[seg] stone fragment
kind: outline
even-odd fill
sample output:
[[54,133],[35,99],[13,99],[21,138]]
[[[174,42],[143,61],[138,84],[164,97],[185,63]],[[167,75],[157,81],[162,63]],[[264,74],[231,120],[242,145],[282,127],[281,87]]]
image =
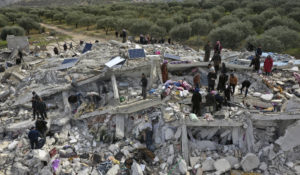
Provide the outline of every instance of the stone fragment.
[[264,94],[260,96],[261,99],[265,101],[271,101],[272,100],[274,95],[272,94]]
[[230,170],[231,168],[231,166],[229,162],[225,159],[220,159],[214,162],[214,166],[218,173],[223,173]]
[[212,160],[214,159],[208,158],[202,163],[202,169],[205,173],[205,171],[210,171],[215,170],[214,163],[216,161]]
[[23,163],[17,162],[13,164],[13,170],[14,174],[21,175],[25,175],[29,174],[30,170],[29,168],[23,165],[21,164]]
[[49,162],[50,158],[50,157],[49,153],[43,150],[33,150],[33,156],[41,161],[44,161]]
[[165,138],[166,140],[170,140],[174,138],[174,131],[172,129],[168,128],[165,130]]
[[260,163],[259,159],[256,155],[252,153],[249,153],[245,156],[244,156],[241,162],[242,167],[244,171],[248,172],[258,167]]
[[279,145],[283,151],[287,151],[292,149],[297,146],[300,145],[300,120],[298,120],[295,124],[288,127],[285,132],[284,136],[278,137],[280,138],[276,140],[275,143]]
[[8,145],[8,150],[12,151],[13,150],[15,149],[18,143],[18,141],[14,140],[16,141],[14,141]]
[[191,167],[194,167],[196,164],[200,159],[200,157],[190,157],[190,163]]
[[115,165],[111,168],[109,170],[107,173],[107,175],[117,175],[120,168],[121,167],[117,164]]
[[173,164],[174,156],[175,155],[172,155],[168,157],[167,162],[170,166],[171,165]]
[[182,159],[179,163],[179,166],[178,164],[180,174],[186,174],[187,172],[187,165],[185,161],[185,160]]
[[198,168],[196,174],[197,175],[203,175],[203,171],[202,168]]
[[138,164],[135,162],[134,162],[131,167],[131,175],[143,175],[143,173],[142,169],[139,164]]
[[239,163],[238,159],[236,157],[230,156],[225,157],[225,158],[230,164],[232,168],[234,165]]
[[178,127],[176,132],[174,136],[177,141],[180,137],[181,135],[181,127]]
[[259,169],[263,171],[267,170],[267,168],[268,168],[266,163],[264,162],[262,162],[259,167]]

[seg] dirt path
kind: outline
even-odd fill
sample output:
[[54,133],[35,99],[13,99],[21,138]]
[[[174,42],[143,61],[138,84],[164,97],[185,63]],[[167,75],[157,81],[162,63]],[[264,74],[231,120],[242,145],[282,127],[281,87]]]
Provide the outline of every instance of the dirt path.
[[81,40],[87,42],[92,42],[92,43],[96,41],[94,40],[102,41],[106,41],[102,38],[94,37],[78,33],[72,32],[73,31],[68,31],[64,29],[62,29],[56,26],[42,23],[40,23],[40,25],[46,28],[54,30],[58,32],[66,35],[71,36],[73,41],[79,41]]

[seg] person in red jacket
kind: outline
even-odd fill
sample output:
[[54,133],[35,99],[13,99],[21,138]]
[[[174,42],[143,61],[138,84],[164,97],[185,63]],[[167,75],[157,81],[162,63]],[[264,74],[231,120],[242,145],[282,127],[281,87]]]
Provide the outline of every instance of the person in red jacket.
[[266,73],[266,75],[270,75],[270,74],[272,70],[273,65],[273,61],[270,55],[268,55],[264,62],[264,70]]
[[214,49],[214,54],[221,54],[222,46],[220,42],[221,41],[217,41],[215,46]]

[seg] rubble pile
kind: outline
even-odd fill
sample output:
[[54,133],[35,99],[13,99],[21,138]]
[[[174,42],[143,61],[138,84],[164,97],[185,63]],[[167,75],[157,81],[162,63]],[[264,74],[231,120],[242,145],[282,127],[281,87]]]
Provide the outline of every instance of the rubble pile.
[[[203,62],[204,52],[194,50],[185,46],[164,44],[144,45],[114,41],[95,43],[90,51],[83,53],[84,45],[78,46],[73,50],[68,50],[58,55],[54,55],[48,50],[35,53],[25,53],[24,62],[20,65],[14,65],[14,56],[9,55],[15,51],[2,50],[0,56],[0,64],[4,65],[5,71],[0,73],[0,174],[36,174],[47,175],[54,174],[105,175],[130,174],[135,175],[200,174],[218,174],[251,172],[259,174],[300,174],[300,138],[299,134],[300,122],[300,89],[296,74],[298,73],[298,61],[288,55],[264,53],[263,57],[271,55],[279,62],[287,64],[275,64],[272,76],[266,76],[260,73],[252,72],[247,59],[253,53],[226,50],[221,53],[222,61],[239,79],[234,95],[228,105],[211,114],[205,107],[207,91],[207,63]],[[48,112],[46,142],[43,148],[31,150],[28,135],[29,129],[36,124],[32,119],[31,99],[33,90],[46,102]],[[197,116],[191,113],[191,102],[193,86],[193,77],[197,72],[201,75],[200,93],[202,97],[201,115]],[[162,83],[160,64],[164,60],[168,60],[169,81]],[[146,58],[129,59],[128,50],[144,48]],[[147,99],[143,100],[140,81],[142,72],[148,78]],[[248,79],[251,83],[247,98],[240,94],[241,83]],[[112,67],[105,66],[107,62],[112,60],[117,56],[126,58],[126,62]],[[179,56],[180,61],[164,57],[164,53]],[[167,88],[171,89],[166,96],[160,96]]]

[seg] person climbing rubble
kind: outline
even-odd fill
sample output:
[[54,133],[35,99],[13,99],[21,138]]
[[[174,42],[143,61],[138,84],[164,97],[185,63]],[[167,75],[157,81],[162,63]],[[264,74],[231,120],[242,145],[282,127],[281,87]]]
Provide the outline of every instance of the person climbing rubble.
[[[30,141],[31,149],[40,149],[44,146],[45,142],[45,140],[42,136],[40,132],[38,130],[37,131],[35,127],[32,127],[29,132],[28,135],[28,137]],[[40,138],[42,139],[39,139]]]
[[273,60],[270,55],[268,55],[264,62],[264,70],[267,76],[269,76],[271,73],[273,65]]
[[197,114],[195,115],[200,115],[200,111],[201,107],[200,106],[202,101],[202,97],[200,93],[199,92],[199,88],[195,88],[191,101],[192,103],[192,113]]
[[235,92],[235,88],[237,84],[238,80],[236,76],[232,73],[230,76],[229,83],[229,84],[231,91],[232,96]]
[[208,62],[210,57],[211,48],[210,43],[210,41],[208,41],[206,45],[204,47],[205,53],[204,62]]
[[221,65],[221,58],[220,54],[216,53],[215,53],[211,60],[211,62],[215,63],[214,64],[214,68],[216,73],[218,74],[220,63]]
[[246,88],[245,95],[246,98],[247,96],[248,90],[251,85],[251,82],[248,80],[244,80],[242,83],[242,88],[240,90],[240,94],[242,94],[244,88]]
[[64,43],[63,47],[65,52],[66,50],[67,52],[67,43]]
[[47,107],[46,103],[41,99],[43,98],[38,98],[37,105],[37,110],[38,112],[41,116],[42,120],[44,120],[48,118],[47,116],[46,109],[47,111]]
[[260,66],[260,57],[259,56],[255,56],[252,60],[250,65],[248,66],[251,67],[253,65],[254,66],[253,69],[255,72],[259,72]]
[[225,89],[226,82],[228,81],[228,75],[227,75],[224,73],[223,73],[219,76],[219,80],[217,88],[218,91],[223,92]]
[[147,91],[147,86],[148,82],[146,77],[144,73],[142,73],[141,85],[142,87],[142,93],[143,99],[146,99]]
[[40,98],[36,93],[34,90],[32,93],[33,96],[31,101],[32,103],[33,116],[33,120],[35,120],[36,115],[38,119],[39,115],[38,108],[38,103]]
[[201,77],[199,73],[198,73],[194,76],[193,81],[195,89],[196,88],[200,88],[201,87],[200,80]]
[[230,102],[231,90],[230,86],[227,84],[226,84],[224,92],[224,101],[225,99],[224,103],[225,105],[229,106],[231,105],[227,102]]
[[214,110],[216,106],[216,102],[213,91],[208,91],[210,92],[206,95],[205,99],[206,97],[205,107],[206,105],[206,112],[208,112],[212,114],[213,114]]
[[218,54],[219,56],[221,54],[222,46],[220,42],[221,41],[217,41],[215,46],[214,49],[214,55]]
[[161,67],[162,75],[163,83],[165,83],[168,79],[168,68],[167,67],[168,61],[166,60],[165,59]]
[[207,76],[208,82],[208,90],[209,92],[213,90],[214,90],[215,84],[215,80],[217,79],[217,75],[216,75],[215,71],[210,71],[212,72],[209,72]]
[[59,55],[59,52],[57,46],[56,48],[55,46],[53,50],[55,55]]

